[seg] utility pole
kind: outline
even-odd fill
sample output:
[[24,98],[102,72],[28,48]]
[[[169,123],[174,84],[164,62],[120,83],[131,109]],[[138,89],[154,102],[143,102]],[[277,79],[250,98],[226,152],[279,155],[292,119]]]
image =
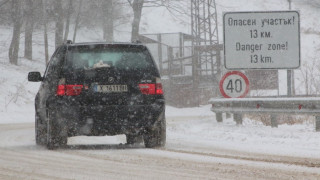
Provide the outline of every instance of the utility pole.
[[293,9],[291,7],[291,1],[293,0],[288,0],[289,4],[289,10]]
[[[292,70],[288,69],[287,72],[287,96],[292,96]],[[289,10],[291,10],[291,0],[288,0],[289,6]]]

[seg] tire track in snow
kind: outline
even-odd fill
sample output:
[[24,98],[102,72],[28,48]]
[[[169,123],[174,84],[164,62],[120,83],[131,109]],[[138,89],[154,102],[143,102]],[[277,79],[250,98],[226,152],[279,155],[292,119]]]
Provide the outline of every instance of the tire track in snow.
[[[315,168],[320,168],[320,160],[318,159],[305,158],[295,157],[274,156],[261,154],[257,157],[253,157],[240,155],[227,155],[214,153],[200,152],[185,150],[174,149],[168,148],[161,148],[161,150],[172,152],[190,154],[197,155],[213,157],[230,159],[239,160],[251,161],[258,162],[273,163],[290,165],[294,165],[306,167]],[[252,156],[256,156],[258,155],[256,154]]]

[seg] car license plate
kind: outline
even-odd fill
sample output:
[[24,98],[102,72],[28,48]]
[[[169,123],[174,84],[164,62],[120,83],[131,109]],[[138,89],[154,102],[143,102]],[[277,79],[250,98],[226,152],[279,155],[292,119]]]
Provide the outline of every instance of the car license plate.
[[127,92],[128,90],[127,85],[95,85],[94,88],[95,92],[107,93],[118,92]]

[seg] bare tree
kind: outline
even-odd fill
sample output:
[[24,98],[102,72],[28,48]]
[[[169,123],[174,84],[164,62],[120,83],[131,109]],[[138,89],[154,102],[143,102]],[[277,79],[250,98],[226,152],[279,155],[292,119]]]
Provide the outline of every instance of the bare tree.
[[72,12],[73,6],[72,0],[69,0],[69,3],[66,15],[65,19],[66,17],[66,22],[65,29],[64,40],[65,42],[68,38],[69,32],[70,20]]
[[302,4],[308,4],[314,7],[319,8],[320,8],[320,1],[318,0],[288,0],[289,4],[291,2],[299,4],[299,3]]
[[12,39],[9,50],[9,60],[11,64],[19,65],[18,64],[18,57],[20,41],[20,35],[22,20],[21,6],[22,6],[20,0],[12,0],[12,9],[11,13],[13,25],[13,34]]
[[79,4],[78,11],[75,23],[74,30],[73,38],[73,42],[75,42],[78,28],[79,26],[80,17],[82,4],[82,0],[80,0]]
[[[139,31],[142,12],[143,7],[164,7],[171,13],[173,13],[173,11],[177,12],[180,14],[188,14],[182,9],[185,9],[180,6],[184,6],[186,1],[184,0],[127,0],[130,5],[132,8],[134,16],[133,19],[132,24],[132,28],[131,41],[133,42],[139,40]],[[182,5],[176,5],[178,4],[184,4]]]
[[47,19],[46,4],[46,0],[41,0],[42,8],[42,21],[44,28],[44,41],[45,57],[45,61],[47,65],[49,61],[48,45],[48,41],[47,26]]
[[24,16],[26,20],[25,27],[25,42],[24,57],[30,60],[32,60],[32,38],[34,23],[34,1],[32,0],[26,0],[26,7]]
[[63,43],[63,29],[64,25],[63,20],[63,15],[62,0],[55,0],[54,4],[54,8],[55,24],[55,49]]
[[103,4],[102,3],[103,27],[103,36],[104,40],[109,41],[107,42],[112,42],[113,40],[114,29],[113,24],[113,19],[114,21],[113,14],[113,0],[106,0],[102,2]]
[[134,16],[132,24],[131,41],[133,42],[139,40],[139,30],[141,18],[142,10],[144,2],[144,0],[133,0],[133,2],[132,2],[129,0],[128,0],[133,10]]
[[301,75],[297,77],[298,83],[300,80],[300,84],[298,84],[299,89],[296,90],[300,90],[302,89],[301,87],[305,86],[305,94],[308,95],[318,95],[320,92],[320,85],[319,81],[320,73],[320,64],[318,63],[316,58],[309,58],[312,59],[312,62],[302,64],[300,71]]

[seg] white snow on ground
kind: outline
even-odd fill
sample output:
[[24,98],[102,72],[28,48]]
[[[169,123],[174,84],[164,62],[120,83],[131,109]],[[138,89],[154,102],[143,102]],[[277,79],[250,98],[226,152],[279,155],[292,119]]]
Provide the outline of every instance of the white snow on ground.
[[[34,104],[35,93],[39,88],[40,83],[31,83],[27,81],[27,75],[28,71],[32,71],[32,68],[28,68],[31,66],[37,64],[37,62],[27,62],[31,64],[26,67],[22,66],[13,66],[8,64],[0,63],[0,70],[1,74],[0,79],[0,119],[1,123],[13,123],[30,122],[34,121],[34,109],[33,102]],[[44,65],[41,63],[42,68],[44,69]]]
[[[289,125],[280,125],[278,129],[265,126],[253,120],[245,119],[243,126],[237,126],[232,119],[227,119],[222,124],[215,121],[214,114],[210,110],[210,105],[193,108],[176,108],[168,106],[166,110],[167,118],[168,138],[167,147],[179,148],[188,146],[190,148],[195,150],[200,146],[204,152],[206,146],[209,152],[211,148],[223,148],[250,152],[299,156],[320,158],[320,133],[314,131],[314,123],[307,121],[303,124]],[[32,83],[27,81],[27,73],[30,71],[39,71],[43,73],[45,69],[44,63],[42,35],[39,31],[35,36],[34,61],[29,61],[23,58],[19,59],[19,66],[13,66],[8,63],[7,53],[9,44],[11,39],[11,28],[5,27],[1,27],[0,40],[0,124],[13,123],[34,122],[34,97],[39,87],[39,83]],[[155,10],[147,9],[143,13],[147,15],[142,18],[141,29],[147,33],[170,32],[189,32],[189,26],[188,22],[178,23],[179,19],[172,21],[169,20],[171,16],[162,9]],[[222,36],[221,23],[221,18],[222,12],[231,11],[282,10],[287,9],[287,0],[280,1],[276,0],[269,1],[261,0],[256,1],[244,0],[235,1],[233,0],[217,0],[220,30],[220,36]],[[314,34],[302,34],[301,38],[302,64],[309,62],[319,57],[319,36]],[[319,30],[318,11],[308,6],[299,6],[299,10],[301,14],[301,30],[309,29]],[[82,41],[101,41],[101,32],[88,29],[84,29],[78,34]],[[121,40],[128,39],[129,36],[120,36],[121,32],[129,32],[126,30],[120,31],[115,35]],[[50,38],[50,54],[54,52],[53,41],[53,36],[51,33]],[[23,43],[22,41],[20,57],[23,57]]]
[[[268,126],[265,126],[260,122],[246,118],[244,120],[243,125],[240,126],[235,123],[232,118],[225,120],[221,123],[217,123],[214,117],[214,113],[197,117],[196,114],[210,108],[210,106],[202,106],[204,107],[189,109],[194,111],[194,114],[190,113],[189,112],[190,118],[185,118],[182,116],[171,116],[170,110],[168,114],[168,137],[174,137],[174,143],[169,141],[168,145],[179,149],[179,145],[187,146],[192,149],[207,147],[209,152],[211,148],[217,148],[230,149],[254,153],[272,154],[308,157],[320,157],[319,150],[320,152],[320,133],[315,131],[313,121],[307,121],[303,124],[287,125],[281,125],[277,128],[272,128]],[[180,110],[181,114],[186,110]]]
[[270,167],[275,168],[279,170],[285,170],[298,171],[307,172],[318,173],[319,169],[315,168],[308,168],[294,165],[290,165],[290,167],[287,166],[289,165],[283,164],[278,164],[272,163],[268,164],[259,162],[248,161],[244,160],[238,160],[230,159],[215,157],[206,157],[198,155],[182,154],[181,153],[167,152],[166,151],[160,152],[160,151],[156,153],[153,151],[144,151],[144,154],[148,154],[161,157],[170,157],[176,159],[187,159],[191,161],[211,162],[227,164],[233,165],[236,164],[246,166],[250,166],[263,168]]

